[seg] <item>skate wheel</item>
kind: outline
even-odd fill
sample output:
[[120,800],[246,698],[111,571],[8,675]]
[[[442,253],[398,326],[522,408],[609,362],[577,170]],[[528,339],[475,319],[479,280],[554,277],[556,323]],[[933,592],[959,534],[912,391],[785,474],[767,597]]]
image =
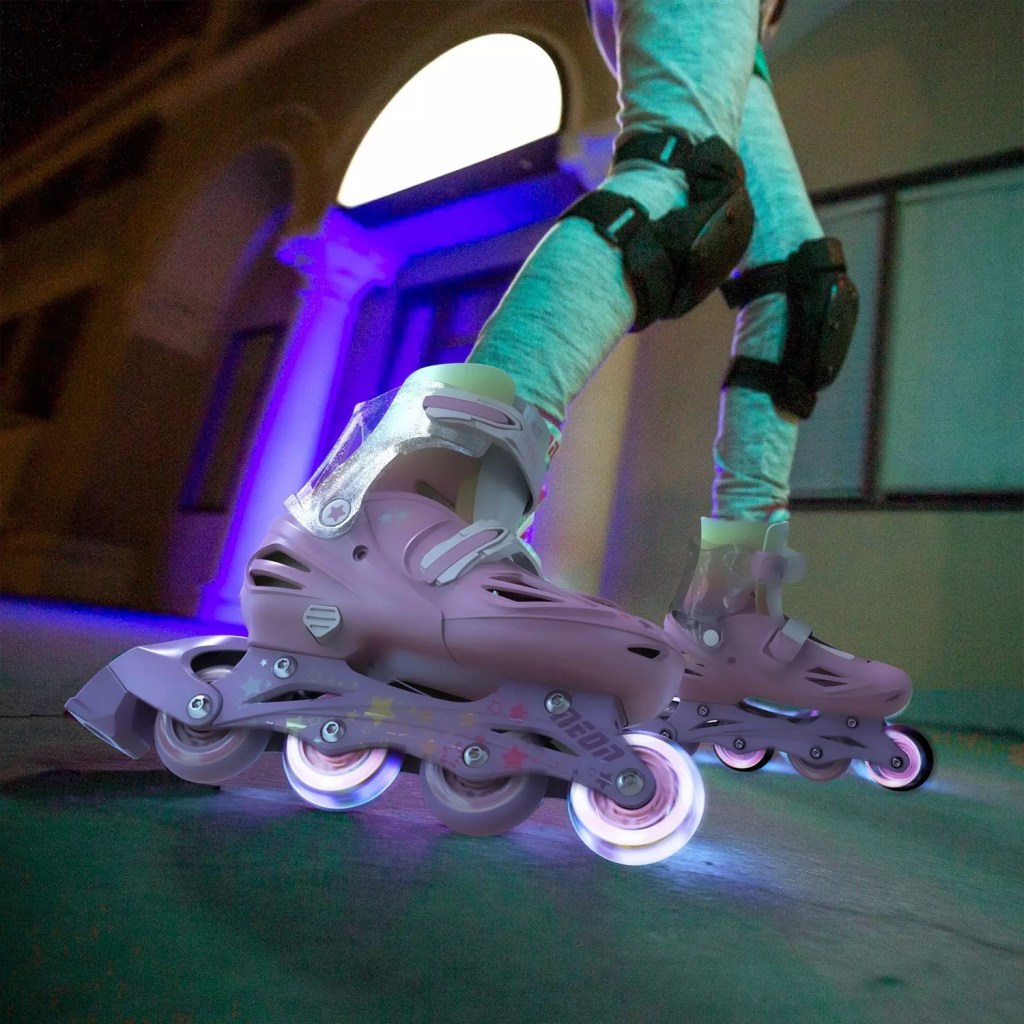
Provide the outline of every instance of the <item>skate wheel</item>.
[[904,756],[904,766],[900,769],[895,769],[888,765],[865,763],[866,770],[872,779],[883,787],[896,791],[910,791],[920,786],[930,777],[934,764],[934,754],[925,736],[912,727],[900,725],[892,725],[885,728],[885,733],[900,749]]
[[756,771],[768,764],[774,755],[774,749],[767,748],[739,751],[733,748],[715,744],[714,751],[721,763],[735,771],[746,772]]
[[568,797],[570,818],[577,833],[585,845],[600,856],[615,863],[636,865],[656,863],[678,852],[693,835],[700,823],[704,807],[704,789],[700,773],[691,758],[677,746],[658,736],[644,733],[628,733],[624,737],[655,777],[656,793],[646,806],[633,810],[622,808],[608,797],[579,783],[572,783]]
[[791,754],[787,754],[788,759],[795,770],[804,777],[813,781],[820,782],[830,781],[839,777],[845,773],[850,764],[850,759],[840,759],[824,763],[798,757]]
[[350,810],[375,800],[394,782],[401,770],[402,754],[384,748],[375,748],[353,751],[337,755],[326,755],[314,745],[290,734],[286,740],[283,756],[284,772],[294,791],[307,802],[322,809],[336,811]]
[[[420,780],[425,804],[432,814],[452,830],[466,835],[481,836],[496,835],[508,831],[529,817],[543,800],[547,787],[547,777],[539,774],[522,774],[486,780],[468,780],[437,764],[421,761]],[[536,742],[528,735],[508,733],[527,744]]]
[[[264,753],[271,737],[271,731],[243,728],[220,730],[198,730],[176,720],[165,712],[159,712],[154,727],[154,744],[161,761],[172,772],[185,780],[208,785],[217,785],[247,769]],[[199,682],[215,682],[233,672],[236,663],[209,665],[193,674]]]

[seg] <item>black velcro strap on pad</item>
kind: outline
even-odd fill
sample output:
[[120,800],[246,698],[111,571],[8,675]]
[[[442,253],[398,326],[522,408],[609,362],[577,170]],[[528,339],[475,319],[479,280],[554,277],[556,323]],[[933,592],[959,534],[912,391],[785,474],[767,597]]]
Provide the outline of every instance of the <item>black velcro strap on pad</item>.
[[778,409],[790,412],[802,419],[809,418],[816,404],[816,394],[798,377],[784,373],[783,366],[741,355],[733,360],[723,383],[722,388],[740,387],[769,394]]
[[587,220],[604,239],[621,250],[624,268],[636,301],[636,323],[644,327],[658,318],[658,311],[670,306],[675,286],[675,271],[669,254],[655,232],[646,209],[636,201],[612,192],[597,190],[583,196],[568,208],[559,219],[574,217]]
[[694,151],[694,147],[687,137],[679,134],[663,132],[645,132],[632,136],[616,145],[612,164],[617,165],[625,161],[639,159],[686,171]]
[[720,289],[729,307],[735,309],[746,305],[758,298],[773,293],[785,293],[787,289],[787,261],[779,261],[752,268],[723,282]]

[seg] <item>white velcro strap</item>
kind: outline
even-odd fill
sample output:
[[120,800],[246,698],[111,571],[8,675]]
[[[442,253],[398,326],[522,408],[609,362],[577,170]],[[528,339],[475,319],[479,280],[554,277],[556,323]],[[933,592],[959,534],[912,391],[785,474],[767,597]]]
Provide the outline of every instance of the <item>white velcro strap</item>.
[[785,664],[791,663],[797,656],[812,632],[811,627],[807,624],[797,619],[790,618],[786,620],[785,625],[771,637],[765,647],[766,652],[776,660]]
[[424,581],[441,585],[452,582],[472,567],[482,562],[522,556],[528,551],[515,535],[495,520],[482,520],[467,527],[435,546],[423,558],[420,566]]

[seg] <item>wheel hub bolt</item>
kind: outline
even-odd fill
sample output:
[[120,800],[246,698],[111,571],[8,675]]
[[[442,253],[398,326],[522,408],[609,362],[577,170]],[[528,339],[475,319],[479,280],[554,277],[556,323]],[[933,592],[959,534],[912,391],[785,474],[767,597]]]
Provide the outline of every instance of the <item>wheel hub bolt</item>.
[[891,765],[893,769],[898,771],[903,769],[904,765],[904,761],[902,757],[894,756],[891,760]]
[[282,657],[275,662],[273,668],[273,674],[280,679],[286,679],[292,676],[295,672],[297,668],[297,663],[295,659],[288,657]]
[[199,721],[208,717],[212,709],[212,701],[205,693],[192,697],[188,705],[188,715],[191,719]]
[[572,705],[571,699],[567,694],[560,692],[554,692],[548,696],[545,702],[546,709],[550,714],[555,715],[562,714],[570,710]]
[[625,796],[634,796],[639,794],[644,788],[644,777],[638,772],[631,769],[627,769],[620,773],[616,779],[616,786],[619,792]]
[[480,745],[474,744],[467,747],[463,753],[463,761],[469,767],[474,767],[481,766],[487,762],[489,758],[489,754],[486,748]]
[[823,751],[819,746],[811,747],[810,755],[813,760],[821,760],[823,756]]
[[323,725],[320,732],[321,738],[328,743],[336,742],[344,736],[345,730],[344,726],[339,721],[331,720]]
[[742,738],[736,738],[733,743],[734,748],[738,751],[743,751],[746,747],[746,741]]

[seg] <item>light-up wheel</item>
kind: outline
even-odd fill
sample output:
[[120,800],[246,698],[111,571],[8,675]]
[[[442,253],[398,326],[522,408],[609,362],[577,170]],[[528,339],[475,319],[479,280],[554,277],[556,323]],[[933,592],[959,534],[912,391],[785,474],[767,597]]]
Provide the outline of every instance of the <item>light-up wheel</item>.
[[931,774],[934,764],[934,757],[931,747],[924,735],[911,727],[900,725],[890,725],[885,730],[886,734],[900,750],[903,758],[903,766],[895,767],[890,764],[873,764],[869,762],[865,764],[868,775],[876,782],[886,788],[896,791],[907,791],[917,788],[925,782]]
[[394,782],[401,770],[402,754],[384,748],[374,748],[354,751],[336,755],[325,754],[314,745],[290,734],[285,744],[283,762],[285,774],[292,788],[306,801],[320,808],[333,811],[348,810],[364,805],[376,799]]
[[650,802],[643,807],[633,810],[621,807],[608,797],[579,783],[572,783],[568,796],[570,818],[578,835],[591,850],[606,859],[621,864],[638,865],[658,862],[678,852],[694,834],[702,817],[704,806],[704,787],[698,770],[690,757],[677,746],[659,736],[643,733],[630,733],[623,736],[654,776],[656,791]]

